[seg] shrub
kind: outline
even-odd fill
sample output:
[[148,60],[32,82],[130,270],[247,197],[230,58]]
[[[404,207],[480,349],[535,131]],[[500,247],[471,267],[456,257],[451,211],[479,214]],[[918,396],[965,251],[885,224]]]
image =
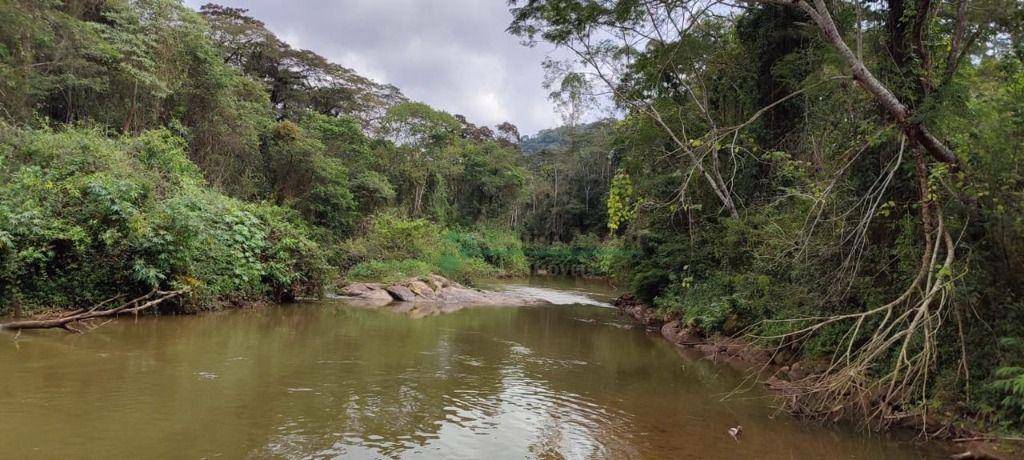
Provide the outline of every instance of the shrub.
[[[994,373],[995,379],[991,384],[991,388],[997,391],[1002,399],[998,402],[1004,411],[1003,416],[1011,425],[1024,426],[1024,363],[1018,363],[997,368]],[[1003,338],[1000,342],[1001,347],[1012,352],[1011,356],[1022,356],[1024,349],[1024,341],[1014,338]]]
[[495,228],[483,228],[478,230],[453,230],[446,233],[447,239],[456,246],[462,257],[472,259],[479,259],[500,270],[503,275],[522,275],[527,274],[529,269],[522,243],[518,237],[511,231]]
[[435,271],[435,267],[424,261],[413,259],[402,259],[404,260],[379,261],[375,260],[361,263],[352,268],[348,273],[348,278],[355,281],[370,281],[388,283],[412,277],[426,276]]
[[0,282],[0,305],[10,305],[13,298],[24,304],[27,310],[45,307],[63,308],[88,305],[117,294],[135,294],[158,288],[193,288],[193,304],[203,306],[211,299],[229,296],[252,298],[267,295],[282,298],[319,292],[330,269],[304,223],[290,211],[267,204],[245,203],[205,187],[200,172],[186,157],[184,141],[165,130],[152,131],[136,137],[112,139],[95,130],[75,129],[59,131],[0,129]]
[[370,219],[363,234],[344,243],[343,267],[350,267],[347,277],[353,280],[388,281],[431,273],[437,273],[462,282],[472,283],[495,277],[522,274],[526,272],[526,264],[520,243],[510,232],[495,229],[469,230],[445,230],[440,226],[427,220],[407,218],[393,211],[386,211],[377,214]]
[[557,243],[550,245],[540,245],[527,247],[524,252],[530,265],[553,272],[581,274],[596,276],[616,276],[625,262],[626,258],[620,242],[616,240],[602,241],[594,235],[586,234],[577,237],[571,244]]

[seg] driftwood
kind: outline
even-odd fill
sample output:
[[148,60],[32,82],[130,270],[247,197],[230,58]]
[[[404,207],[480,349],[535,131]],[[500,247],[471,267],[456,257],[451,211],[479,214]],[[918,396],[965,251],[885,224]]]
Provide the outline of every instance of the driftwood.
[[66,313],[56,318],[19,321],[12,322],[0,325],[0,329],[17,330],[58,328],[77,333],[83,332],[72,325],[93,319],[113,317],[125,314],[137,314],[145,310],[156,306],[165,301],[183,294],[185,290],[171,291],[164,291],[154,290],[147,294],[111,308],[102,308],[124,296],[120,295],[100,303],[89,309],[81,309]]

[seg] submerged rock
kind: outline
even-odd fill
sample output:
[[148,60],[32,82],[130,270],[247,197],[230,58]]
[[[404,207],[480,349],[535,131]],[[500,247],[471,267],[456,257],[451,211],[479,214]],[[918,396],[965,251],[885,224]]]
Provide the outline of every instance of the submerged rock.
[[614,305],[641,325],[650,330],[660,330],[665,322],[665,318],[653,309],[646,306],[632,295],[627,294],[616,299]]

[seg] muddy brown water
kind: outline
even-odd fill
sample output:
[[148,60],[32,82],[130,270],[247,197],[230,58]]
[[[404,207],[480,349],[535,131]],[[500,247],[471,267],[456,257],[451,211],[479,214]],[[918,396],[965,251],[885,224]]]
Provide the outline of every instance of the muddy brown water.
[[[511,287],[550,299],[558,306],[470,308],[448,314],[418,318],[329,301],[195,316],[118,320],[81,336],[51,330],[0,335],[0,458],[480,458],[865,459],[949,458],[943,447],[800,421],[776,412],[758,390],[726,397],[744,379],[741,372],[708,361],[683,358],[670,344],[633,328],[610,307],[611,289],[599,281],[537,279]],[[744,428],[738,442],[727,433],[736,424]]]

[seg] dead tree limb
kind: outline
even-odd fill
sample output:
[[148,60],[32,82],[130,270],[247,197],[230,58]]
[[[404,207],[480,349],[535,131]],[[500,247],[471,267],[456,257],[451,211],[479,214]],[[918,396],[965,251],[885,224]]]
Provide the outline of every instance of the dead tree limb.
[[0,325],[0,329],[15,330],[60,328],[70,332],[82,332],[72,325],[96,318],[113,317],[125,314],[138,314],[147,309],[154,307],[167,300],[180,296],[186,290],[170,291],[163,291],[153,290],[153,291],[112,308],[100,309],[105,305],[124,296],[120,295],[100,303],[89,309],[79,309],[55,318],[34,320],[16,321]]

